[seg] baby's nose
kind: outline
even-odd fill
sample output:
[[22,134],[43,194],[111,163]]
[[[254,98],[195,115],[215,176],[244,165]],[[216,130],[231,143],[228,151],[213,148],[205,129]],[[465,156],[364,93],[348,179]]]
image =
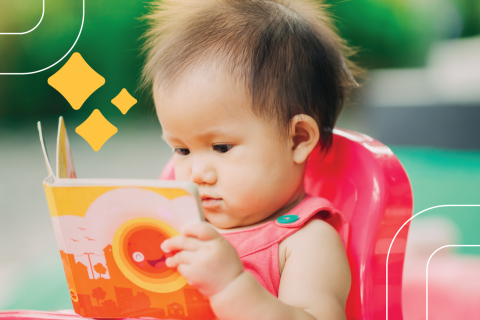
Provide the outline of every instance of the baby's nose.
[[209,168],[197,166],[197,167],[192,168],[192,182],[193,182],[200,185],[201,184],[215,184],[217,181],[217,175],[215,171],[211,168]]

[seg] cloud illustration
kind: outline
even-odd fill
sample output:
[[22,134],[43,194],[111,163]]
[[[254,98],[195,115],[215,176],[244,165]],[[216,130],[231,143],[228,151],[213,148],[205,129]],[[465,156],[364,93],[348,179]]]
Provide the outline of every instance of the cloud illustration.
[[186,224],[200,221],[196,201],[193,196],[183,196],[170,200],[156,192],[139,188],[119,188],[107,192],[96,199],[89,207],[84,217],[64,215],[52,218],[59,249],[69,254],[82,255],[86,252],[101,255],[103,254],[103,249],[111,243],[118,228],[130,220],[138,218],[151,218],[159,220],[168,224],[179,231]]

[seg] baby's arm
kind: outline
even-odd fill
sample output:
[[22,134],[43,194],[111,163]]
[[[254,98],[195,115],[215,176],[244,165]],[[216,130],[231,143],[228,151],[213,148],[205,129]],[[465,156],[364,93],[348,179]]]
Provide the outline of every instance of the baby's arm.
[[190,226],[185,231],[185,235],[166,241],[161,247],[168,251],[182,250],[167,261],[167,266],[176,267],[186,277],[189,283],[195,286],[210,299],[211,305],[216,315],[222,320],[245,319],[305,320],[324,319],[339,320],[345,318],[344,308],[350,285],[350,274],[342,243],[336,231],[324,222],[313,220],[306,226],[283,242],[280,247],[284,251],[286,259],[282,274],[278,300],[261,286],[251,274],[244,272],[240,261],[233,247],[209,225],[205,223]]
[[279,291],[279,299],[287,304],[298,307],[311,314],[317,319],[345,319],[345,307],[351,284],[351,274],[343,243],[336,230],[324,221],[313,219],[306,226],[285,240],[280,245],[281,254],[286,255],[285,264],[281,273],[281,281]]

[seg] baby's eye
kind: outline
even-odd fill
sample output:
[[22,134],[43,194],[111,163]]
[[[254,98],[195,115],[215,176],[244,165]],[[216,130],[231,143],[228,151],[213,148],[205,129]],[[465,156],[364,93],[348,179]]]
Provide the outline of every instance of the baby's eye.
[[175,147],[174,152],[180,155],[186,156],[187,155],[190,153],[189,149],[183,148],[176,148]]
[[232,149],[233,145],[227,144],[220,144],[218,145],[214,145],[213,148],[214,150],[219,152],[221,153],[225,153],[230,150]]

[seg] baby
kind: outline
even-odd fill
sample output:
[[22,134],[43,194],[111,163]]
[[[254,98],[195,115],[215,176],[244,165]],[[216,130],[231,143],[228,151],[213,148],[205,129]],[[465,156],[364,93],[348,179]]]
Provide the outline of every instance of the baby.
[[343,243],[337,231],[321,217],[339,214],[327,200],[307,195],[304,189],[304,174],[308,156],[317,147],[327,152],[332,140],[332,129],[350,90],[356,83],[349,69],[354,67],[345,57],[346,47],[334,31],[320,4],[312,0],[161,0],[152,7],[145,45],[147,58],[143,73],[145,86],[151,87],[164,138],[174,151],[175,176],[177,180],[188,180],[198,185],[207,222],[188,226],[182,235],[162,242],[162,250],[177,253],[166,261],[167,266],[178,269],[188,282],[208,298],[215,315],[221,320],[290,319],[345,319],[345,306],[350,287],[350,272]]

